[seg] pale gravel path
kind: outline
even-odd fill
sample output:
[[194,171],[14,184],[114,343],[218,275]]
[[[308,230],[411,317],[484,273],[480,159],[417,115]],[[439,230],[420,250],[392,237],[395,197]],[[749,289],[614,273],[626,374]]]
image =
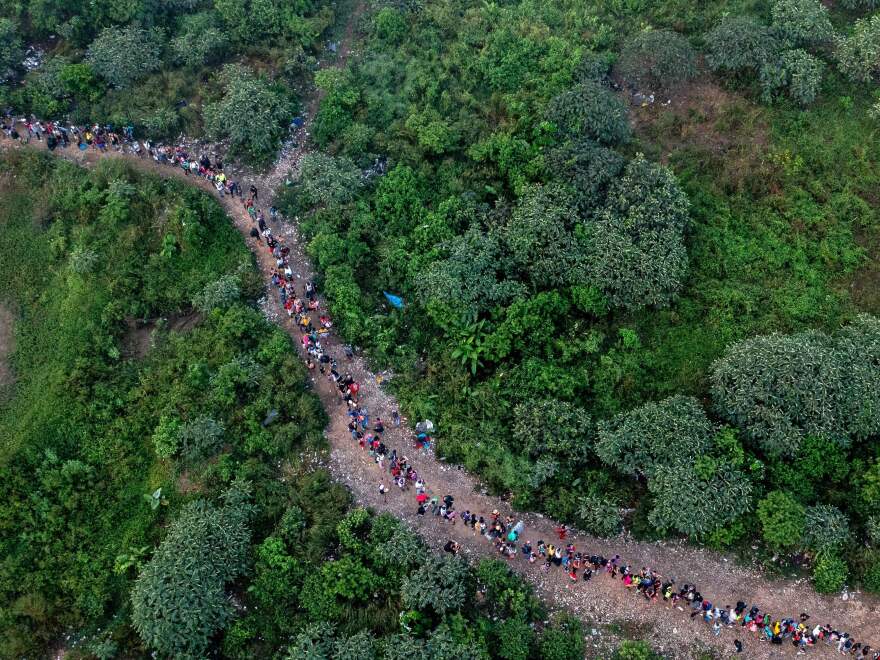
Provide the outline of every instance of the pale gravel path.
[[[738,565],[731,557],[678,542],[648,543],[625,537],[599,539],[573,532],[568,538],[580,551],[610,557],[618,553],[635,568],[647,566],[682,583],[696,583],[714,604],[729,605],[742,600],[777,615],[796,617],[802,610],[812,614],[811,622],[830,623],[876,648],[880,646],[880,605],[875,598],[850,593],[847,598],[817,595],[807,580],[770,580],[754,569]],[[508,564],[527,579],[551,607],[572,611],[586,623],[589,657],[606,656],[607,624],[617,624],[629,633],[646,639],[666,657],[695,658],[708,648],[719,657],[731,656],[735,637],[744,642],[745,652],[739,657],[762,658],[796,655],[789,642],[778,648],[757,641],[740,630],[724,630],[717,639],[705,624],[691,620],[686,613],[649,603],[603,574],[571,587],[561,569],[545,571],[518,558]],[[506,502],[486,494],[479,481],[459,467],[445,464],[432,454],[413,450],[414,434],[406,423],[396,429],[390,427],[391,411],[398,406],[360,355],[350,363],[343,357],[341,341],[332,334],[321,342],[338,359],[340,372],[349,371],[361,385],[361,403],[368,408],[372,418],[379,414],[386,422],[385,444],[410,458],[433,495],[453,494],[457,511],[470,510],[486,517],[495,508],[526,523],[525,541],[554,540],[557,523],[538,514],[514,512]],[[441,522],[439,518],[417,516],[413,490],[403,493],[393,486],[385,503],[376,489],[380,481],[390,486],[390,478],[352,440],[346,426],[348,419],[334,386],[316,373],[313,384],[331,420],[325,434],[331,447],[330,466],[336,478],[347,485],[361,504],[397,515],[439,550],[449,538],[462,543],[462,554],[469,557],[496,556],[490,542],[457,525]],[[265,245],[248,236],[253,224],[239,201],[225,196],[221,202],[256,258],[270,293],[261,306],[269,319],[284,327],[298,347],[300,335],[281,307],[276,291],[269,282],[275,264]],[[185,176],[179,167],[162,166],[149,159],[112,153],[82,152],[73,147],[56,154],[87,166],[102,157],[123,158],[141,168],[183,180],[216,195],[212,186],[201,178]],[[253,181],[260,190],[260,204],[266,209],[271,203],[271,193],[291,171],[296,172],[307,147],[304,140],[266,174],[246,174],[240,179],[246,191]],[[295,226],[276,223],[272,231],[289,245],[291,269],[303,283],[314,274]],[[837,652],[821,644],[807,653],[811,657],[833,657]],[[338,62],[344,62],[350,51],[352,29],[349,25]],[[306,135],[318,101],[313,96],[302,132]],[[592,629],[603,632],[592,639]],[[3,137],[2,142],[7,148],[12,144]]]

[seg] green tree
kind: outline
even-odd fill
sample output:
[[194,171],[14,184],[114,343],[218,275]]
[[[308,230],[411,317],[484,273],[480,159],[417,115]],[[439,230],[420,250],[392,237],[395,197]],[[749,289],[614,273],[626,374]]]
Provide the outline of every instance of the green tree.
[[791,549],[797,547],[803,538],[805,508],[788,493],[781,491],[770,491],[758,504],[756,514],[761,524],[763,540],[771,547],[775,549]]
[[238,65],[225,65],[217,77],[223,91],[223,95],[219,100],[205,104],[203,112],[206,130],[213,139],[229,139],[231,155],[242,155],[252,162],[262,163],[272,159],[279,145],[295,108],[282,86],[254,73],[249,67]]
[[819,554],[816,559],[813,569],[812,578],[814,586],[817,592],[822,593],[834,593],[840,591],[844,585],[846,581],[848,570],[846,562],[832,551],[826,551]]
[[300,198],[299,205],[303,210],[315,207],[331,207],[350,202],[355,198],[361,186],[361,172],[349,158],[332,156],[319,152],[310,152],[303,157],[301,165],[300,175],[294,186],[294,194]]
[[287,660],[327,660],[332,657],[336,636],[334,628],[326,623],[311,623],[297,634],[288,650]]
[[208,11],[182,16],[180,27],[177,34],[171,41],[171,48],[177,60],[187,66],[195,68],[216,61],[224,54],[229,42],[226,34],[220,25],[215,12]]
[[656,403],[648,403],[627,413],[622,413],[612,419],[599,422],[596,452],[602,461],[625,474],[646,476],[650,479],[664,466],[676,460],[693,461],[709,451],[716,428],[708,418],[697,400],[691,397],[675,396]]
[[602,206],[609,186],[620,175],[625,163],[625,158],[615,151],[604,147],[591,140],[572,141],[552,151],[547,156],[549,169],[573,191],[573,200],[582,219],[590,217]]
[[588,494],[581,497],[578,501],[578,507],[576,513],[579,527],[591,535],[602,537],[611,537],[621,532],[623,525],[620,505],[606,498],[596,494]]
[[22,40],[20,36],[15,22],[7,18],[0,17],[0,80],[7,78],[20,66],[24,57],[24,50]]
[[645,641],[625,640],[620,645],[616,651],[613,660],[653,660],[659,656],[653,652],[649,644]]
[[877,79],[880,74],[880,14],[856,20],[852,32],[846,36],[839,36],[835,41],[835,54],[840,70],[854,82],[870,82]]
[[160,419],[159,423],[154,431],[152,438],[156,454],[162,458],[169,458],[175,455],[179,451],[180,443],[180,430],[181,426],[180,422],[175,416],[163,415]]
[[713,71],[737,74],[743,72],[756,72],[778,52],[779,46],[771,30],[753,18],[729,16],[725,18],[714,28],[705,35],[706,51],[706,60]]
[[875,361],[878,327],[876,319],[860,317],[834,338],[817,331],[809,331],[792,335],[770,335],[744,340],[729,347],[722,358],[713,365],[711,376],[713,404],[720,415],[742,429],[748,437],[771,457],[788,456],[797,451],[806,434],[833,441],[846,448],[854,438],[863,439],[880,430],[880,406],[877,402],[877,388],[880,383],[880,369]]
[[549,453],[576,463],[584,462],[592,452],[595,426],[586,410],[568,402],[550,399],[540,401],[518,404],[513,412],[513,439],[517,445],[534,459]]
[[662,29],[658,30],[650,29],[638,33],[627,41],[622,48],[618,64],[619,69],[625,80],[642,88],[650,90],[659,90],[668,89],[692,79],[696,76],[696,53],[684,36],[671,30]]
[[334,645],[332,655],[333,660],[373,660],[376,658],[375,643],[374,637],[367,631],[360,631],[352,635],[338,638]]
[[576,86],[552,99],[547,110],[547,118],[556,125],[559,132],[563,137],[576,140],[585,139],[594,140],[604,145],[613,146],[627,142],[632,134],[628,120],[626,106],[607,88],[597,82],[586,82]]
[[553,187],[539,186],[530,186],[522,195],[502,231],[503,240],[515,267],[536,288],[555,288],[568,283],[575,283],[579,280],[577,276],[583,256],[574,240],[572,230],[577,218],[576,211],[568,202],[563,191]]
[[551,625],[545,628],[539,642],[540,653],[543,660],[582,660],[585,648],[583,630],[580,621],[568,615],[562,615],[553,621]]
[[441,616],[459,609],[464,605],[467,593],[466,586],[469,579],[469,569],[461,559],[445,557],[441,559],[431,558],[422,566],[404,579],[401,590],[404,605],[409,608],[422,609],[429,607]]
[[850,528],[847,516],[835,506],[824,504],[811,506],[806,508],[804,518],[804,527],[803,540],[807,547],[815,551],[825,551],[838,552],[841,546],[845,544],[850,538]]
[[672,530],[694,537],[708,534],[734,521],[752,508],[752,482],[737,466],[727,465],[723,461],[702,456],[696,462],[678,459],[658,469],[648,482],[648,489],[654,495],[653,506],[647,518],[659,530]]
[[402,12],[392,7],[384,7],[374,14],[372,19],[374,35],[379,41],[388,46],[395,46],[401,43],[406,36],[407,28],[406,19]]
[[461,235],[457,236],[442,244],[440,250],[444,257],[427,265],[417,281],[417,290],[420,298],[427,307],[442,307],[445,318],[449,309],[461,310],[466,314],[477,314],[505,304],[525,293],[525,286],[521,283],[507,278],[507,272],[513,267],[503,248],[498,234],[474,226]]
[[786,74],[787,92],[792,99],[802,106],[810,105],[817,97],[822,81],[824,66],[823,61],[801,49],[794,49],[783,52],[781,56],[781,62]]
[[648,161],[640,154],[627,165],[621,178],[611,184],[605,206],[593,221],[584,224],[581,239],[587,254],[586,270],[592,283],[603,291],[613,305],[633,309],[649,305],[665,305],[672,299],[680,288],[688,266],[688,258],[684,243],[684,232],[689,222],[689,203],[671,170]]
[[227,309],[238,301],[241,295],[238,278],[231,274],[225,274],[218,279],[207,284],[192,301],[193,305],[202,312],[209,312],[214,309]]
[[815,46],[830,41],[835,34],[829,16],[828,9],[818,0],[776,0],[771,8],[772,25],[781,39],[791,46]]
[[161,45],[155,33],[133,26],[118,28],[105,28],[88,47],[85,59],[95,72],[115,87],[123,88],[131,85],[159,68],[160,64]]
[[204,656],[211,638],[226,626],[232,615],[232,608],[224,589],[225,585],[244,571],[250,540],[249,520],[251,512],[246,493],[237,487],[225,493],[223,503],[217,506],[206,500],[197,500],[187,505],[170,527],[165,538],[138,577],[131,594],[133,625],[146,645],[162,655],[177,657],[195,657]]
[[184,459],[191,462],[201,461],[211,457],[217,453],[222,446],[224,433],[224,425],[207,416],[202,415],[183,425],[179,432],[180,451]]

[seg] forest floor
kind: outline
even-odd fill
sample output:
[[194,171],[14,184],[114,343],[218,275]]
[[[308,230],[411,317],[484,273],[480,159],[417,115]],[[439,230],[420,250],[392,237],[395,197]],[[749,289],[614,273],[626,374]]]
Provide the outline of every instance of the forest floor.
[[[616,554],[637,570],[646,566],[682,584],[695,584],[712,603],[728,607],[741,600],[779,617],[810,613],[810,624],[828,623],[877,649],[880,644],[880,602],[855,591],[831,596],[818,595],[805,578],[772,579],[728,556],[692,546],[684,542],[639,542],[625,535],[601,540],[572,530],[566,540],[583,552],[611,557]],[[724,629],[718,637],[700,620],[660,603],[651,603],[604,574],[572,584],[561,569],[546,570],[519,557],[507,563],[525,577],[552,609],[567,610],[585,621],[588,657],[608,657],[609,642],[619,638],[646,638],[661,655],[678,658],[734,656],[733,639],[741,639],[745,648],[742,658],[795,656],[795,649],[789,644],[777,647],[758,641],[740,629]],[[401,455],[408,455],[432,495],[453,494],[458,512],[467,510],[488,517],[493,510],[525,522],[524,541],[559,542],[554,531],[558,523],[539,514],[517,512],[499,497],[489,495],[477,476],[415,448],[413,426],[404,419],[400,427],[390,426],[391,412],[399,407],[382,385],[392,376],[374,373],[361,355],[347,362],[340,339],[331,333],[321,343],[339,362],[341,372],[348,371],[361,386],[360,401],[372,417],[387,421],[383,441]],[[472,558],[497,556],[491,543],[460,524],[453,525],[435,516],[417,516],[414,493],[393,487],[385,499],[377,492],[380,483],[392,486],[388,475],[352,439],[347,427],[348,415],[333,383],[315,373],[312,382],[331,420],[325,433],[330,445],[329,465],[336,478],[349,487],[360,504],[396,515],[424,537],[438,551],[449,539],[460,542],[462,555]],[[288,142],[274,167],[262,174],[239,169],[237,178],[245,191],[253,183],[259,190],[258,206],[266,209],[272,204],[272,195],[285,179],[298,174],[301,158],[308,150],[308,131],[320,97],[315,93],[304,103],[306,123],[294,139]],[[269,280],[276,265],[264,243],[249,236],[253,224],[239,198],[221,197],[221,203],[253,252],[267,286],[268,296],[260,303],[267,317],[284,328],[300,347],[300,333],[283,309]],[[55,150],[55,154],[87,166],[102,158],[124,158],[135,166],[166,177],[176,177],[216,195],[216,191],[205,179],[185,175],[181,168],[161,165],[150,159],[110,152],[80,151],[74,147]],[[290,262],[296,278],[303,284],[315,274],[294,223],[274,223],[271,230],[291,248]],[[341,67],[349,55],[356,18],[349,20],[336,58],[326,64]],[[836,648],[821,645],[808,651],[809,656],[824,657],[836,654]],[[3,138],[1,143],[8,148],[18,146]],[[43,144],[31,141],[30,147],[43,148]]]

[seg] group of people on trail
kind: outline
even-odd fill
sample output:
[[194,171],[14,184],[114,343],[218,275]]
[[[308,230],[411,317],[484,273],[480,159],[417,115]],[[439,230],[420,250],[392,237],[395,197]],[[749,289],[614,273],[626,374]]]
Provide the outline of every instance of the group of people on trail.
[[[836,646],[837,651],[860,660],[880,660],[880,652],[829,625],[811,625],[805,612],[796,618],[775,616],[740,601],[733,606],[713,603],[692,584],[677,586],[676,581],[646,567],[636,569],[616,555],[609,559],[577,550],[573,543],[567,542],[568,528],[563,525],[555,528],[556,538],[547,542],[522,540],[525,524],[494,509],[488,517],[469,510],[458,513],[453,494],[431,495],[425,482],[408,457],[387,446],[383,438],[386,423],[379,417],[372,419],[366,407],[360,404],[361,387],[349,372],[340,373],[337,361],[321,343],[333,324],[328,314],[322,311],[314,284],[308,280],[299,293],[289,261],[290,250],[281,237],[275,237],[269,223],[278,219],[278,211],[270,206],[268,217],[258,203],[258,189],[251,185],[246,198],[240,185],[225,177],[222,161],[190,155],[185,148],[137,142],[129,125],[118,132],[111,126],[80,127],[30,119],[15,120],[7,113],[2,120],[2,130],[9,139],[27,142],[33,139],[45,142],[50,150],[75,144],[81,149],[126,151],[140,157],[151,156],[156,162],[180,167],[188,175],[195,175],[210,180],[220,195],[239,197],[253,224],[250,235],[265,245],[275,262],[270,281],[277,290],[281,306],[300,332],[307,369],[317,370],[337,387],[341,404],[345,404],[350,436],[383,471],[387,469],[391,484],[402,492],[414,491],[418,517],[430,515],[454,525],[460,519],[466,529],[485,537],[502,557],[512,562],[518,555],[529,564],[539,564],[543,570],[561,569],[570,588],[579,581],[586,582],[603,572],[642,599],[691,613],[690,618],[704,621],[717,637],[725,627],[778,646],[790,641],[800,655],[819,643]],[[420,430],[414,447],[424,450],[430,447],[432,437]],[[457,554],[462,546],[451,539],[443,546],[446,553]],[[378,485],[379,496],[386,502],[390,489],[383,480]],[[401,417],[395,409],[391,414],[392,426],[400,426]],[[349,347],[344,347],[344,357],[350,362],[354,355]],[[743,652],[742,641],[734,639],[735,652]]]
[[[256,191],[253,185],[246,201],[240,183],[229,179],[225,172],[222,159],[211,160],[205,153],[199,156],[191,154],[184,145],[165,145],[146,140],[141,141],[134,137],[134,127],[129,125],[117,130],[112,124],[83,126],[55,121],[44,122],[32,117],[17,119],[6,110],[2,122],[2,129],[7,138],[23,143],[28,143],[33,139],[45,143],[50,151],[58,147],[65,148],[74,145],[84,152],[90,149],[103,153],[110,151],[133,154],[141,158],[149,157],[159,164],[178,167],[188,176],[199,176],[210,182],[221,196],[240,197],[254,220],[258,211],[255,207]],[[277,211],[273,206],[269,211],[273,220],[277,215]]]
[[[546,542],[542,539],[535,544],[523,539],[525,524],[511,515],[503,516],[495,509],[487,516],[468,510],[457,512],[454,494],[448,493],[440,497],[429,492],[427,484],[406,455],[399,454],[397,449],[388,447],[383,439],[385,424],[379,416],[372,420],[366,407],[360,404],[361,387],[348,372],[339,376],[336,359],[326,354],[307,314],[320,308],[312,283],[307,282],[304,291],[304,299],[315,303],[304,308],[301,300],[294,308],[297,324],[303,332],[303,346],[307,353],[307,364],[312,369],[317,358],[323,374],[326,361],[328,378],[337,385],[341,402],[347,404],[348,429],[352,438],[390,478],[391,488],[384,479],[378,483],[378,494],[385,503],[392,487],[414,492],[417,517],[431,516],[454,525],[460,520],[465,529],[490,541],[500,556],[513,561],[519,556],[528,563],[541,565],[542,570],[561,569],[570,588],[577,582],[586,582],[602,572],[645,601],[690,612],[690,618],[704,621],[718,637],[723,629],[739,630],[742,635],[749,634],[761,641],[778,646],[790,642],[800,655],[818,644],[835,645],[840,653],[854,656],[858,660],[880,660],[880,652],[855,640],[852,636],[829,625],[810,625],[810,616],[803,612],[798,618],[777,617],[740,601],[733,605],[717,605],[701,594],[694,584],[677,585],[676,581],[646,567],[638,569],[625,562],[617,554],[610,558],[579,551],[568,539],[569,530],[564,524],[555,528],[556,539]],[[457,554],[461,547],[459,542],[449,539],[444,546],[445,553]],[[416,437],[415,448],[421,448],[432,440],[422,431]],[[742,640],[734,639],[735,653],[744,651]],[[396,410],[392,413],[394,426],[400,425],[400,417]],[[351,351],[346,349],[346,358],[351,359]]]

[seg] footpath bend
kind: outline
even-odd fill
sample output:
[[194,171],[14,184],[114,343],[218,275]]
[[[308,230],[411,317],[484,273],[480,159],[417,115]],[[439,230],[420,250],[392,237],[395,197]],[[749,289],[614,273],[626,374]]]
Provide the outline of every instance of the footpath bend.
[[[284,178],[298,172],[306,141],[301,144],[287,150],[271,172],[244,174],[236,181],[238,194],[228,194],[229,185],[219,186],[194,172],[125,150],[57,145],[54,154],[87,166],[101,158],[124,158],[137,167],[184,180],[217,196],[256,258],[267,288],[262,311],[289,333],[310,368],[311,381],[331,419],[325,433],[331,447],[330,466],[336,478],[347,485],[361,504],[394,514],[420,533],[434,549],[455,550],[468,557],[495,556],[526,578],[552,609],[565,609],[586,622],[588,657],[596,657],[615,634],[645,638],[665,657],[692,658],[709,649],[717,657],[769,658],[803,654],[822,658],[843,654],[864,660],[880,649],[880,603],[860,594],[820,596],[805,579],[769,580],[756,571],[736,564],[731,558],[679,542],[647,543],[624,537],[598,540],[537,514],[515,512],[505,501],[487,494],[478,480],[459,467],[442,462],[419,438],[405,417],[396,425],[398,405],[382,387],[382,378],[337,338],[320,294],[306,289],[314,274],[294,224],[272,219],[272,193]],[[804,614],[809,615],[800,630],[814,631],[821,626],[825,639],[798,648],[789,634],[778,644],[767,641],[763,626],[742,626],[734,611],[744,616],[755,606],[771,622],[781,621],[796,629]],[[684,598],[662,598],[672,580],[675,595],[694,585],[704,603],[711,601],[708,611]],[[567,568],[544,558],[539,546],[565,548]],[[624,584],[623,567],[630,567],[630,581],[647,576],[654,589]],[[504,528],[500,537],[492,539],[480,530],[479,518],[490,532],[494,519]],[[24,148],[4,134],[0,140],[3,148]],[[439,514],[446,496],[455,500],[444,516]],[[46,141],[30,140],[29,148],[45,148]],[[27,136],[27,126],[17,123],[18,134]],[[309,126],[307,119],[299,137],[306,138]],[[536,560],[529,561],[526,543]],[[605,571],[609,561],[618,568]],[[591,580],[583,577],[595,567]],[[194,162],[201,154],[188,155]]]

